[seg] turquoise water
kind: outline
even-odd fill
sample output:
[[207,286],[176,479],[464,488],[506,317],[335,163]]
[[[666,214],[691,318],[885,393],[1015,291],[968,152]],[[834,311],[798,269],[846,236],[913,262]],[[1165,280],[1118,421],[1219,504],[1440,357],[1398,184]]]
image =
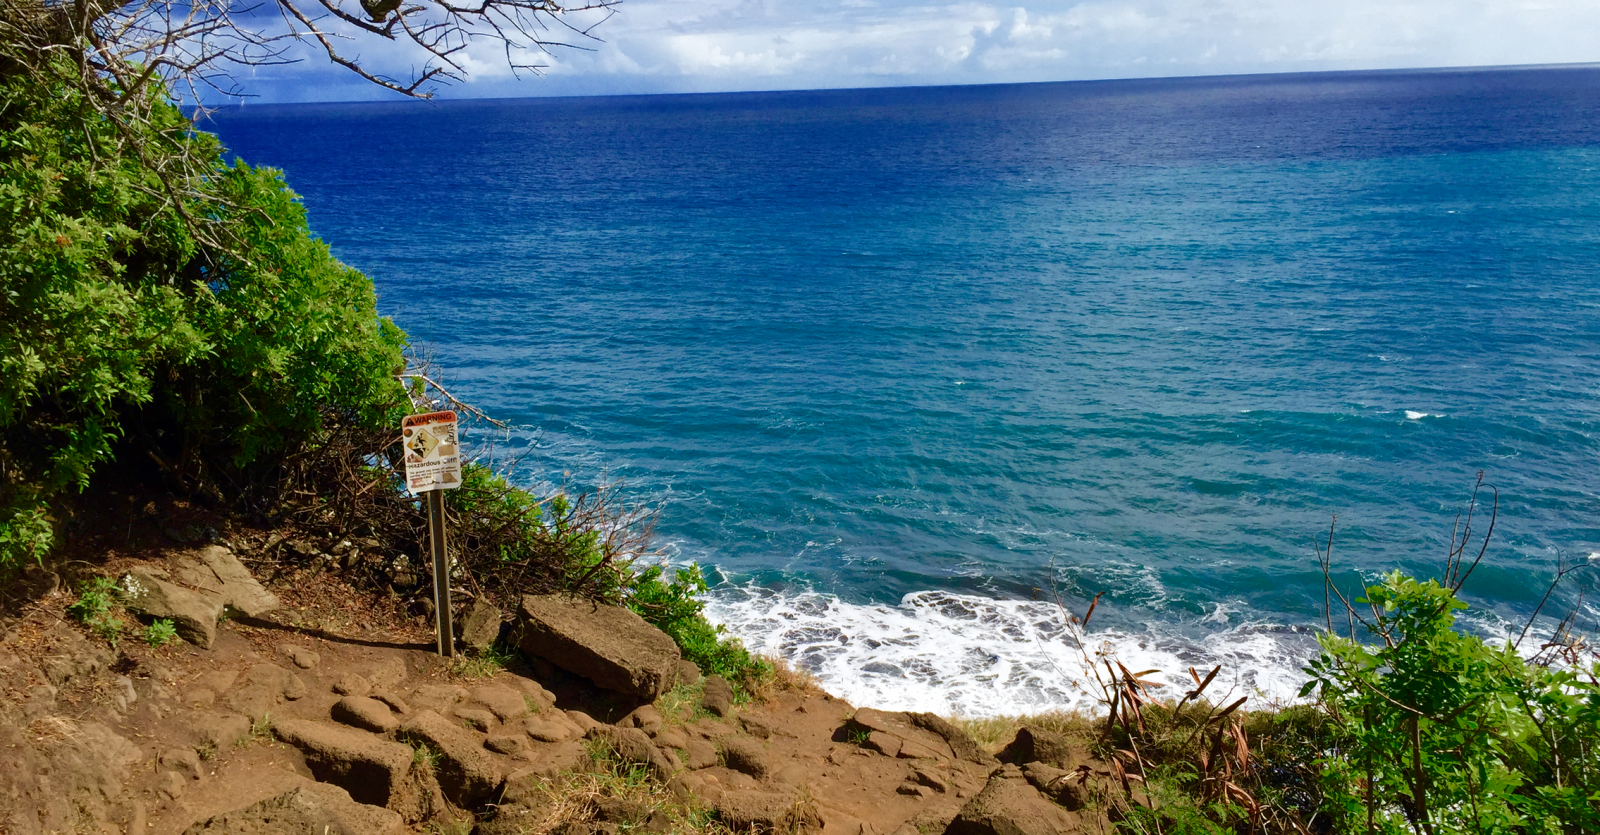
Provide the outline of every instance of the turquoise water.
[[713,613],[753,644],[815,670],[839,694],[882,705],[987,713],[1069,704],[1077,638],[1062,631],[1051,582],[1074,610],[1104,591],[1090,638],[1167,673],[1224,662],[1236,686],[1282,697],[1294,688],[1324,596],[1311,542],[1338,514],[1337,559],[1348,581],[1391,568],[1436,572],[1478,470],[1499,492],[1500,516],[1489,560],[1468,586],[1480,631],[1520,630],[1557,559],[1600,552],[1600,316],[1600,70],[1345,74],[793,93],[242,108],[218,113],[217,129],[245,160],[282,167],[337,255],[375,278],[382,308],[434,353],[457,393],[530,429],[501,449],[528,453],[529,478],[578,486],[620,477],[631,495],[662,505],[657,530],[670,557],[714,567]]

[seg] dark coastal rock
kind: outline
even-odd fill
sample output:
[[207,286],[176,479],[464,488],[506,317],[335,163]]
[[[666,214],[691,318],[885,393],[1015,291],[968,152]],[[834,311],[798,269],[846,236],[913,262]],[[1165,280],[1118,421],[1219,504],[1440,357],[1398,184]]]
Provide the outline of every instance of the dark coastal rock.
[[653,701],[674,684],[680,652],[671,638],[627,609],[551,595],[524,595],[518,610],[519,646],[527,654],[545,659],[559,667],[594,682],[599,687],[625,694],[646,703]]

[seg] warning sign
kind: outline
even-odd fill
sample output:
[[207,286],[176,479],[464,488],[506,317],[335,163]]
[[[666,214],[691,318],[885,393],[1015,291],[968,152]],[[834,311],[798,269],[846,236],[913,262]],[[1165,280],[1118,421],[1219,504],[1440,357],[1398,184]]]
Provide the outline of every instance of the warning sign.
[[451,410],[407,416],[402,422],[405,468],[407,485],[414,494],[435,490],[458,488],[461,481],[461,468],[456,413]]

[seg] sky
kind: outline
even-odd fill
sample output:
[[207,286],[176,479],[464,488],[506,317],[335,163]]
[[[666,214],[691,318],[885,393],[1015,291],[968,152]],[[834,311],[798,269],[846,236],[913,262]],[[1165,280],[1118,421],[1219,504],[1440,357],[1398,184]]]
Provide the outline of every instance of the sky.
[[[568,37],[587,49],[553,49],[549,54],[525,53],[520,60],[547,65],[539,74],[513,73],[499,44],[479,42],[465,54],[466,79],[436,88],[440,98],[596,95],[1024,82],[1314,71],[1582,63],[1600,62],[1600,0],[1031,0],[1026,6],[969,2],[937,4],[910,0],[623,0],[594,31],[597,40]],[[285,66],[247,68],[234,75],[253,102],[343,101],[395,98],[338,67],[307,46],[290,53],[305,60]],[[380,72],[403,78],[422,63],[422,54],[390,42],[353,40],[339,47]],[[568,19],[579,27],[598,21],[605,13],[578,13]]]

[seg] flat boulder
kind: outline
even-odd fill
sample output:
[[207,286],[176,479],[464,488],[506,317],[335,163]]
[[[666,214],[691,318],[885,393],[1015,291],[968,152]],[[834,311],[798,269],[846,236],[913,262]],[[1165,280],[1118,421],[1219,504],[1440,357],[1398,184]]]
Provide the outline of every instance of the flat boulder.
[[364,730],[382,734],[394,730],[400,723],[387,704],[376,699],[362,696],[347,696],[335,703],[331,710],[332,718],[337,721]]
[[121,584],[125,592],[126,608],[149,619],[163,619],[172,621],[178,635],[185,640],[202,648],[210,648],[215,640],[217,623],[224,609],[224,602],[220,596],[186,588],[171,581],[160,570],[141,567],[131,571],[122,578]]
[[248,617],[258,618],[279,608],[280,601],[259,583],[228,548],[218,545],[210,545],[190,554],[180,555],[172,561],[172,578],[179,582],[215,596],[226,606]]
[[440,787],[451,801],[462,807],[472,807],[489,798],[501,785],[503,776],[493,759],[483,748],[482,738],[432,711],[423,709],[399,727],[397,734],[401,739],[427,745],[439,755],[436,771]]
[[554,595],[528,595],[523,597],[518,610],[519,646],[526,654],[544,659],[599,686],[647,702],[652,702],[675,683],[680,652],[671,638],[630,610]]
[[308,766],[317,780],[339,786],[358,802],[379,806],[388,806],[391,800],[400,790],[410,770],[414,756],[411,747],[347,727],[305,720],[282,720],[275,723],[274,730],[279,738],[301,750]]
[[1058,835],[1080,831],[1080,819],[1043,796],[1024,776],[1020,769],[1008,764],[991,777],[984,789],[964,805],[945,830],[945,835]]
[[401,816],[390,810],[357,802],[344,790],[336,786],[306,781],[284,792],[208,818],[185,829],[183,835],[301,835],[308,833],[320,835],[403,835],[406,830]]

